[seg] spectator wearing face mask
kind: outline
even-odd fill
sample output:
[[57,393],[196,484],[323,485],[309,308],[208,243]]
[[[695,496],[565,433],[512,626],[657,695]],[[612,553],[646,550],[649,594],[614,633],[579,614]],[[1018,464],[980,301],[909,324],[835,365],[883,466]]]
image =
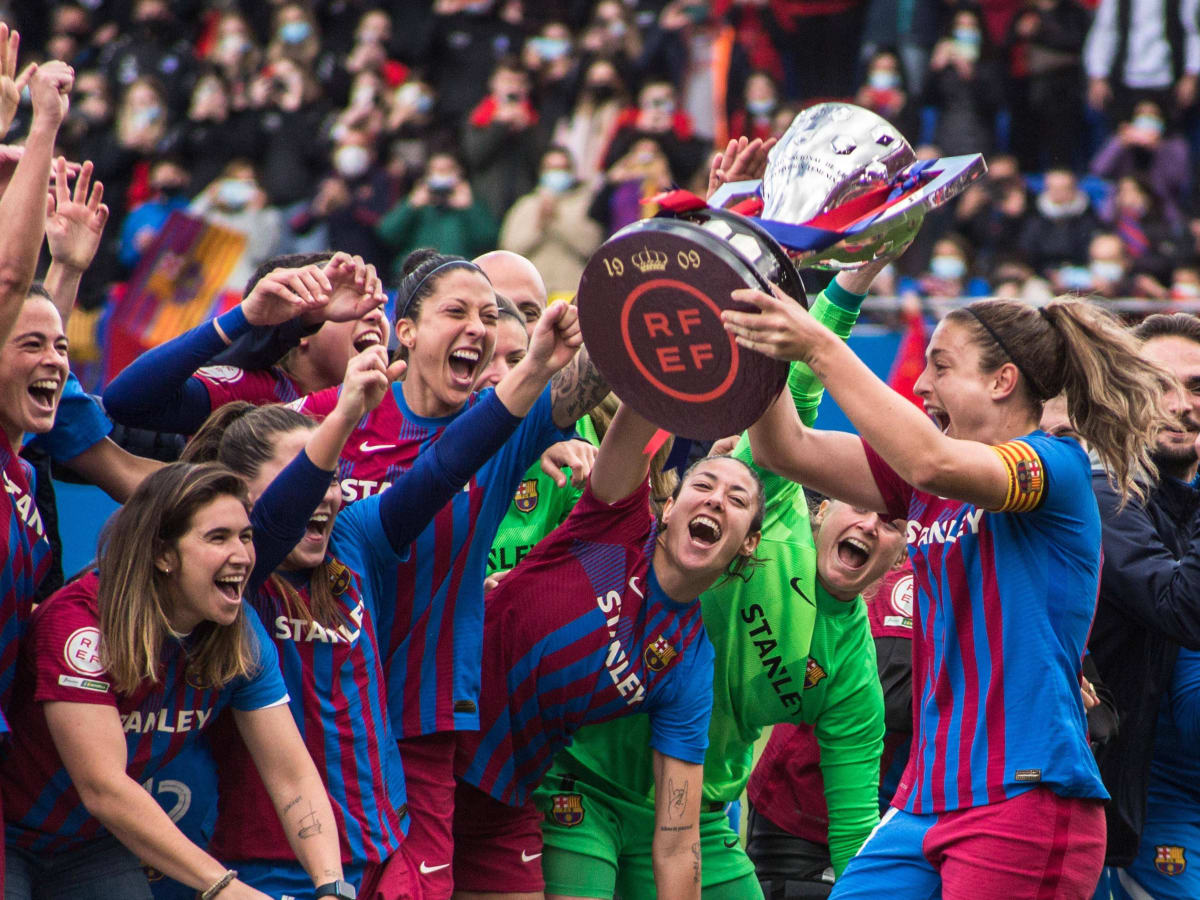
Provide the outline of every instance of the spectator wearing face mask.
[[901,278],[899,285],[900,294],[915,293],[922,298],[941,299],[953,299],[963,297],[984,297],[990,295],[990,288],[986,280],[971,274],[972,263],[969,243],[958,234],[950,233],[935,242],[927,271],[917,279]]
[[216,178],[224,167],[235,158],[252,158],[257,150],[257,124],[252,113],[234,110],[228,86],[219,73],[215,69],[200,76],[193,90],[185,121],[179,127],[175,146],[191,175],[190,187],[196,193]]
[[1150,275],[1133,273],[1129,256],[1120,236],[1112,232],[1099,232],[1091,239],[1086,267],[1065,266],[1051,272],[1051,281],[1057,291],[1080,293],[1099,299],[1114,299],[1134,297],[1161,299],[1167,296],[1167,290]]
[[208,48],[205,61],[219,72],[229,87],[230,105],[233,110],[244,110],[249,104],[249,85],[261,65],[263,53],[256,39],[254,31],[244,15],[236,10],[229,10],[222,13],[217,21],[212,41]]
[[708,145],[695,137],[690,117],[678,107],[676,92],[672,84],[664,81],[652,81],[645,84],[639,93],[637,106],[624,110],[618,120],[616,129],[605,155],[605,167],[609,168],[628,154],[633,145],[646,138],[651,139],[668,160],[670,179],[679,184],[687,183],[704,163]]
[[636,141],[627,152],[610,166],[589,207],[589,215],[600,224],[605,234],[609,235],[623,227],[639,219],[652,216],[658,211],[656,205],[643,203],[643,198],[651,197],[672,187],[673,179],[668,158],[657,142],[652,137],[643,137]]
[[910,142],[919,136],[916,105],[911,103],[904,72],[898,55],[890,49],[880,49],[867,62],[865,79],[855,96],[855,103],[873,111],[893,124]]
[[470,184],[464,176],[461,163],[450,153],[440,152],[431,156],[423,176],[406,199],[392,208],[378,224],[377,234],[392,255],[394,275],[400,279],[403,261],[409,252],[418,247],[436,247],[443,253],[470,258],[495,248],[496,224],[485,206],[475,198]]
[[127,87],[140,78],[159,78],[170,87],[169,99],[171,108],[181,108],[186,104],[187,92],[190,87],[194,55],[189,39],[189,30],[176,15],[170,0],[133,0],[130,16],[130,25],[114,40],[102,47],[97,63],[111,84]]
[[570,113],[557,122],[551,143],[566,148],[575,161],[577,178],[589,181],[603,171],[603,162],[610,138],[622,111],[630,100],[618,67],[608,59],[600,58],[592,61],[585,70],[580,92]]
[[1185,250],[1182,229],[1167,219],[1159,200],[1150,189],[1147,183],[1137,176],[1127,175],[1119,179],[1103,215],[1106,224],[1118,234],[1122,241],[1133,273],[1151,275],[1158,283],[1169,284],[1171,270],[1181,259]]
[[189,176],[180,159],[173,157],[162,157],[151,164],[149,173],[150,199],[133,209],[123,220],[121,229],[118,256],[121,264],[127,272],[132,272],[144,252],[158,234],[172,211],[185,209],[189,202],[188,186]]
[[971,153],[990,153],[994,144],[994,120],[1003,98],[1003,79],[978,15],[974,10],[960,9],[953,16],[946,34],[935,46],[931,56],[926,100],[940,110],[934,141],[950,156]]
[[1099,224],[1089,205],[1088,197],[1079,188],[1074,173],[1067,169],[1054,169],[1045,174],[1043,190],[1037,196],[1034,210],[1022,229],[1019,245],[1024,258],[1040,272],[1066,265],[1085,266],[1088,256],[1088,245]]
[[[516,61],[506,60],[498,65],[489,81],[490,93],[472,111],[462,131],[463,158],[471,175],[471,187],[495,220],[500,218],[518,198],[529,191],[535,183],[540,151],[540,141],[537,128],[539,117],[530,100],[528,77]],[[444,252],[449,252],[446,248],[433,244]]]
[[394,204],[396,198],[393,180],[379,162],[376,143],[368,133],[360,130],[347,130],[340,136],[331,153],[332,171],[323,178],[308,209],[292,219],[290,226],[304,235],[317,225],[325,225],[328,245],[358,256],[382,271],[388,260],[387,249],[377,235],[376,229],[383,216]]
[[1175,267],[1173,271],[1169,295],[1172,300],[1200,300],[1200,269],[1193,265]]
[[439,99],[439,115],[454,123],[460,123],[488,92],[489,79],[498,63],[519,51],[524,35],[521,30],[499,17],[494,0],[436,0],[433,4],[434,17],[430,37],[418,49],[412,62],[424,69]]
[[556,123],[570,112],[579,81],[580,59],[576,51],[570,30],[564,22],[555,20],[546,23],[539,32],[525,42],[521,58],[525,69],[529,72],[543,128],[552,132]]
[[238,292],[262,262],[276,254],[283,228],[283,221],[279,211],[268,206],[266,193],[260,185],[253,165],[245,160],[235,160],[226,166],[220,177],[203,190],[192,202],[189,211],[215,224],[229,228],[244,234],[246,238],[245,248],[225,283],[225,289]]
[[598,224],[587,215],[592,193],[588,185],[577,180],[569,153],[564,148],[551,146],[543,156],[537,188],[517,201],[505,217],[499,236],[499,247],[525,257],[534,265],[545,281],[548,294],[573,293],[577,288],[584,266],[603,240],[603,234]]
[[779,90],[773,78],[766,72],[757,71],[751,74],[746,81],[744,96],[739,108],[731,115],[728,134],[739,136],[744,135],[752,139],[760,138],[764,140],[773,135],[773,116],[779,107]]
[[1166,121],[1158,104],[1151,100],[1137,103],[1130,119],[1120,124],[1115,134],[1105,143],[1092,161],[1090,168],[1093,174],[1112,180],[1131,175],[1141,176],[1159,200],[1172,223],[1181,223],[1192,185],[1191,155],[1186,138],[1167,130]]

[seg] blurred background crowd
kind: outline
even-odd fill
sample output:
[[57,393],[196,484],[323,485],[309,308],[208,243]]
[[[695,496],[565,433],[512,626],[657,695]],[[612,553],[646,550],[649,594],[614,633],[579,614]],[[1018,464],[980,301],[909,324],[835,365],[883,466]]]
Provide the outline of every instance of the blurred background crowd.
[[[63,58],[78,74],[59,150],[73,160],[92,159],[114,219],[80,300],[85,309],[99,309],[130,275],[172,210],[182,209],[246,234],[245,251],[227,282],[235,292],[258,263],[273,254],[331,247],[357,254],[387,273],[420,245],[469,256],[500,246],[531,258],[554,293],[571,294],[589,254],[614,230],[655,210],[640,199],[672,184],[697,187],[713,149],[730,136],[779,136],[800,107],[824,99],[850,99],[892,120],[924,157],[983,152],[990,174],[928,220],[911,250],[876,285],[877,294],[945,298],[998,294],[1036,300],[1066,291],[1167,301],[1200,297],[1200,196],[1193,173],[1200,135],[1196,106],[1200,51],[1196,1],[1120,0],[986,0],[979,6],[936,0],[474,0],[2,0],[0,18],[20,29],[22,62]],[[9,135],[21,135],[30,115],[26,100]]]

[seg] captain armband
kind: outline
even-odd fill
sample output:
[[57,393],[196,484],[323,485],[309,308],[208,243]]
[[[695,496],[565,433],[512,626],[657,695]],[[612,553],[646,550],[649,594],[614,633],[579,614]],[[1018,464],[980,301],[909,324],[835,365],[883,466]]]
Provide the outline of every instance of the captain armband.
[[1015,440],[990,447],[1003,461],[1008,478],[1008,485],[1004,502],[994,512],[1029,512],[1035,510],[1043,501],[1047,487],[1044,466],[1036,451],[1026,441]]

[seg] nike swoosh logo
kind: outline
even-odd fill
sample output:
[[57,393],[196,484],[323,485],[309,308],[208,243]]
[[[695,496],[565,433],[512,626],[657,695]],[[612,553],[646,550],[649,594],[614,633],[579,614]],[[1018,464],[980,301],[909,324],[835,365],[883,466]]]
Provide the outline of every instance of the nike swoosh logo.
[[541,852],[534,854],[530,855],[526,853],[523,849],[521,854],[522,862],[527,863],[537,859],[543,855]]
[[738,846],[739,839],[735,837],[733,838],[727,838],[723,839],[724,846],[729,849],[731,849]]
[[373,445],[366,441],[365,441],[360,444],[360,451],[366,453],[379,450],[395,448],[396,444],[381,444]]
[[428,866],[424,860],[422,860],[419,865],[419,873],[425,875],[434,873],[449,867],[450,864],[443,864],[435,866]]
[[803,599],[811,605],[815,606],[815,604],[799,585],[800,578],[794,576],[790,581],[791,588]]

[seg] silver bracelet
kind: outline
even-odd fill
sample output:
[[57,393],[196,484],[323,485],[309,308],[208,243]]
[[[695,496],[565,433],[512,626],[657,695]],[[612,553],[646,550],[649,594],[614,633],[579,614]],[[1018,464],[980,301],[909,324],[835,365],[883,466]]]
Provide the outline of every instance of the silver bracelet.
[[218,894],[236,878],[238,874],[236,870],[229,869],[214,883],[208,888],[199,894],[199,900],[210,900]]

